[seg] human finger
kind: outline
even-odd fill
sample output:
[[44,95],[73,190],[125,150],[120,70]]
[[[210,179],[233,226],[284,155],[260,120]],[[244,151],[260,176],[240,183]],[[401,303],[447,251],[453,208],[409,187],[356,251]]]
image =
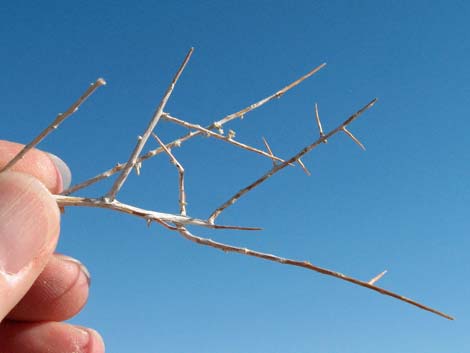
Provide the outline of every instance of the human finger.
[[26,294],[7,316],[7,319],[22,321],[61,321],[69,319],[79,312],[85,304],[87,300],[89,291],[90,277],[88,270],[77,260],[61,254],[54,254],[43,271]]
[[26,174],[8,171],[0,174],[0,308],[0,321],[11,311],[26,293],[47,264],[56,246],[60,228],[60,214],[55,200],[45,186],[35,178]]
[[79,327],[64,323],[56,322],[26,323],[7,320],[0,324],[0,352],[5,353],[42,353],[46,352],[51,353],[104,353],[105,350],[103,341],[100,336],[96,331],[90,329]]

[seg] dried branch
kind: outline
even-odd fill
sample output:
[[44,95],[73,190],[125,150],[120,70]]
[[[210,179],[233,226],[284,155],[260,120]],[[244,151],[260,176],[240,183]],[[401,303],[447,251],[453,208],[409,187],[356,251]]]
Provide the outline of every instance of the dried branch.
[[186,205],[187,205],[185,192],[184,181],[184,168],[174,156],[171,152],[159,138],[154,132],[153,136],[168,155],[169,156],[172,163],[177,168],[179,175],[179,194],[180,214],[182,215],[186,215]]
[[[104,179],[108,178],[117,173],[123,169],[125,165],[124,163],[117,163],[114,167],[103,172],[99,174],[92,178],[88,179],[69,188],[62,191],[61,195],[69,195],[79,190],[84,189]],[[137,160],[141,163],[143,161],[142,157]],[[157,155],[156,153],[151,156]]]
[[[104,197],[96,198],[73,197],[61,195],[55,195],[56,200],[59,207],[72,206],[82,206],[103,208],[128,214],[142,218],[150,225],[154,221],[169,229],[175,231],[187,239],[199,244],[212,247],[227,252],[234,252],[284,264],[301,267],[326,275],[341,279],[372,290],[418,307],[451,320],[452,317],[415,301],[375,285],[375,284],[387,271],[383,272],[367,282],[327,269],[316,266],[307,261],[298,261],[218,242],[194,235],[187,230],[187,226],[197,226],[215,229],[254,230],[259,230],[259,228],[215,224],[215,219],[226,209],[244,195],[286,167],[298,163],[306,173],[310,174],[300,158],[322,143],[326,143],[329,138],[341,131],[345,133],[363,149],[364,145],[347,129],[348,125],[376,103],[376,98],[352,115],[336,128],[324,134],[318,111],[318,107],[315,103],[315,114],[320,136],[319,138],[299,151],[288,160],[284,160],[274,155],[267,141],[263,138],[268,153],[235,140],[235,132],[230,130],[227,136],[223,135],[222,126],[227,123],[279,97],[321,69],[325,64],[320,65],[308,73],[277,92],[235,113],[228,115],[205,128],[171,116],[172,115],[162,112],[170,96],[193,51],[191,48],[173,79],[155,112],[147,128],[135,147],[128,160],[125,164],[121,164],[65,191],[65,195],[88,186],[117,172],[121,173],[110,190]],[[200,219],[187,216],[184,180],[184,169],[172,153],[171,149],[194,137],[202,134],[222,140],[243,149],[254,152],[269,158],[273,161],[273,167],[261,177],[238,192],[213,212],[207,220]],[[141,162],[163,152],[165,152],[176,167],[179,175],[179,194],[180,214],[178,215],[143,209],[135,206],[122,203],[115,199],[133,167],[139,174]],[[161,146],[140,156],[145,144],[161,118],[193,130],[166,145],[154,133],[153,135]],[[72,114],[78,107],[97,87],[92,87],[63,115]],[[56,119],[50,129],[56,128],[58,124]],[[94,85],[105,84],[102,80],[98,80]],[[48,132],[43,136],[39,135],[33,142],[46,136]],[[61,121],[66,118],[59,115]],[[218,129],[219,134],[211,130]],[[31,144],[31,148],[36,144]]]
[[265,152],[254,147],[244,144],[233,139],[233,133],[228,136],[223,135],[212,131],[199,125],[190,123],[172,116],[168,114],[165,114],[161,117],[167,121],[175,123],[179,125],[187,128],[196,130],[205,134],[206,136],[215,138],[226,142],[240,148],[253,152],[277,161],[283,162],[284,160],[271,154]]
[[35,147],[48,135],[53,131],[57,129],[62,122],[76,112],[83,103],[101,86],[106,84],[105,80],[99,77],[95,82],[91,84],[88,88],[77,101],[70,106],[65,113],[60,113],[51,124],[38,135],[28,144],[11,160],[0,170],[0,173],[8,170],[21,159],[22,159],[27,152]]
[[109,201],[102,198],[89,198],[68,196],[58,195],[54,195],[56,201],[59,207],[66,207],[71,206],[84,207],[103,208],[128,214],[142,218],[148,221],[152,221],[195,226],[217,229],[248,230],[253,231],[263,230],[262,228],[256,227],[249,227],[226,225],[216,225],[200,219],[182,215],[177,215],[149,210],[144,209],[117,201],[118,200]]
[[[230,114],[206,127],[207,130],[212,130],[216,128],[216,126],[221,126],[237,118],[241,118],[246,114],[264,105],[274,99],[279,98],[287,92],[301,83],[316,73],[324,67],[327,63],[323,63],[310,71],[298,79],[271,95],[237,112]],[[77,191],[87,187],[97,182],[107,178],[123,169],[126,164],[118,163],[114,167],[103,172],[85,181],[75,185],[62,192],[63,195],[69,195]],[[168,148],[178,147],[188,140],[203,133],[200,131],[192,131],[168,144],[167,145]],[[150,151],[137,159],[138,162],[142,162],[163,152],[163,148],[159,148]],[[161,115],[165,116],[165,112]]]
[[370,108],[376,103],[377,99],[374,99],[351,116],[339,126],[325,135],[324,135],[311,144],[305,147],[294,156],[282,163],[274,166],[266,173],[261,177],[255,181],[239,191],[228,200],[220,206],[209,216],[208,221],[213,223],[218,216],[226,209],[233,204],[240,198],[259,185],[290,164],[295,162],[300,158],[315,148],[321,143],[328,139],[340,131],[343,131],[345,127],[355,120],[363,113]]
[[187,239],[201,245],[209,246],[226,252],[234,252],[249,256],[257,257],[266,260],[276,262],[283,264],[301,267],[346,281],[372,290],[384,295],[389,296],[415,306],[419,308],[436,314],[452,321],[454,318],[444,313],[422,304],[413,300],[372,284],[345,275],[341,273],[324,268],[316,266],[307,261],[301,261],[284,258],[271,254],[264,253],[213,241],[214,240],[193,235],[183,226],[179,226],[178,229],[180,234]]
[[143,148],[155,127],[159,121],[164,108],[170,97],[179,78],[184,70],[195,48],[191,48],[185,58],[164,95],[151,120],[143,135],[138,138],[138,142],[124,168],[119,176],[106,196],[106,200],[113,201],[117,194],[125,182],[132,169],[138,162],[139,164],[138,158]]
[[279,98],[288,91],[302,82],[313,75],[327,65],[324,63],[310,71],[306,74],[290,84],[286,86],[272,95],[257,102],[235,113],[226,116],[213,124],[225,125],[224,124],[237,118],[241,118],[247,113],[253,110],[258,108],[276,98]]

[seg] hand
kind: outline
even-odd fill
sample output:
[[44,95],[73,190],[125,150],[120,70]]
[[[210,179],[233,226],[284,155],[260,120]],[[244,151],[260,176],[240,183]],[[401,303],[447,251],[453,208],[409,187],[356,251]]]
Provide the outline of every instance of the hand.
[[[83,353],[104,353],[103,341],[95,331],[61,322],[70,318],[82,309],[88,297],[89,283],[90,278],[87,270],[81,263],[74,259],[54,253],[60,231],[60,212],[51,193],[59,193],[63,187],[65,172],[69,169],[60,160],[37,150],[32,150],[10,170],[0,174],[0,353],[7,353]],[[22,145],[0,140],[0,170],[21,149]]]

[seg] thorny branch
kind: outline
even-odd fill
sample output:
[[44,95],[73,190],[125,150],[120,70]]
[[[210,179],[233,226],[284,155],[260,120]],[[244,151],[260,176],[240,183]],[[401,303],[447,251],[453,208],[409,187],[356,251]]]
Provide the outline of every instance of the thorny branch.
[[106,85],[105,79],[99,78],[92,84],[89,87],[77,101],[69,107],[65,113],[59,113],[55,120],[45,129],[38,135],[28,144],[10,161],[0,170],[0,173],[5,171],[9,169],[21,159],[22,159],[25,154],[36,146],[49,134],[53,131],[57,129],[62,122],[76,112],[77,112],[80,106],[101,86]]
[[120,189],[124,184],[129,174],[136,164],[139,156],[148,139],[162,116],[163,110],[170,97],[177,82],[188,62],[192,54],[194,49],[191,48],[185,58],[164,95],[151,120],[143,135],[138,137],[138,142],[129,159],[118,178],[116,180],[111,189],[106,196],[106,200],[113,201]]
[[225,252],[233,252],[255,257],[283,264],[301,267],[320,273],[324,275],[331,276],[375,291],[381,294],[389,296],[405,302],[453,321],[453,317],[408,298],[395,293],[380,287],[375,286],[373,280],[378,281],[375,278],[371,281],[372,283],[359,280],[348,276],[338,272],[316,266],[307,261],[301,261],[284,258],[274,255],[251,250],[246,248],[242,248],[213,241],[213,240],[192,235],[185,227],[181,226],[177,228],[182,236],[189,240],[199,244],[219,249]]
[[174,164],[178,171],[179,175],[179,192],[180,214],[182,215],[186,215],[186,204],[187,206],[186,198],[184,182],[184,169],[180,162],[176,159],[172,153],[165,145],[156,134],[152,133],[154,137],[170,158],[170,159],[173,165]]
[[315,148],[323,142],[340,131],[344,131],[347,125],[348,125],[356,119],[363,113],[374,105],[377,99],[374,99],[350,117],[338,127],[325,135],[325,134],[309,145],[305,147],[292,157],[284,162],[273,166],[271,170],[255,181],[239,191],[223,204],[216,209],[209,217],[208,219],[212,224],[218,216],[226,209],[247,193],[267,180],[275,174],[289,165],[299,160],[303,156]]
[[177,225],[189,225],[217,229],[247,230],[254,231],[261,230],[261,228],[255,227],[249,227],[225,225],[216,225],[204,220],[186,216],[148,210],[133,206],[128,204],[122,203],[117,200],[109,201],[102,198],[89,198],[57,195],[53,195],[60,207],[73,206],[99,208],[103,208],[128,214],[142,218],[149,222],[163,222],[167,224],[170,223]]
[[[172,93],[176,83],[193,52],[191,48],[169,86],[142,137],[139,137],[138,142],[127,162],[116,166],[92,178],[65,190],[61,195],[54,195],[59,207],[72,206],[97,207],[125,213],[145,219],[148,224],[156,222],[195,243],[219,249],[225,252],[234,252],[288,265],[301,267],[355,284],[394,298],[453,321],[451,316],[403,296],[374,285],[387,272],[384,271],[367,282],[331,270],[316,266],[307,261],[294,260],[218,242],[194,235],[188,231],[187,226],[197,226],[215,229],[260,230],[260,228],[214,224],[217,217],[240,198],[286,167],[298,163],[306,173],[310,174],[300,158],[338,133],[342,131],[364,150],[363,144],[346,128],[356,119],[375,104],[376,98],[352,115],[336,128],[325,134],[320,119],[317,106],[315,103],[315,116],[319,132],[319,138],[299,151],[291,157],[285,160],[274,155],[267,141],[262,138],[268,152],[234,140],[235,134],[231,129],[227,135],[223,134],[222,126],[237,118],[241,118],[246,114],[281,96],[323,68],[327,64],[322,64],[275,93],[237,112],[228,115],[204,128],[198,125],[174,117],[163,111],[166,104]],[[186,196],[184,186],[184,169],[171,152],[171,148],[178,147],[187,140],[200,135],[212,137],[231,144],[239,148],[270,158],[273,162],[272,168],[262,176],[239,191],[214,211],[207,220],[198,219],[186,215]],[[116,195],[124,184],[130,172],[134,167],[138,172],[142,162],[163,152],[166,153],[178,170],[179,180],[179,194],[180,214],[177,215],[144,209],[117,201]],[[105,84],[104,79],[98,79],[65,113],[60,115],[0,171],[5,171],[10,168],[69,116],[100,86]],[[121,172],[111,189],[102,198],[93,198],[66,196],[89,186],[118,172]],[[165,145],[153,131],[161,118],[191,129],[188,133]],[[153,134],[161,147],[140,155],[148,139]]]
[[166,121],[172,122],[190,129],[194,129],[203,133],[208,137],[213,137],[217,139],[221,140],[240,148],[253,152],[257,153],[261,155],[277,161],[283,162],[284,160],[278,157],[274,156],[271,152],[267,153],[264,151],[250,146],[242,143],[235,140],[233,135],[226,136],[222,134],[220,134],[196,124],[192,124],[183,120],[174,117],[166,113],[163,117]]
[[[260,107],[277,98],[279,98],[287,92],[301,83],[319,71],[326,66],[325,62],[310,71],[298,79],[273,94],[234,113],[228,115],[206,127],[207,130],[212,130],[221,128],[225,124],[238,118],[243,119],[244,115]],[[63,195],[68,195],[87,187],[99,181],[107,178],[123,169],[125,164],[117,163],[114,167],[103,172],[93,177],[62,192]],[[177,139],[167,145],[168,148],[179,147],[188,140],[196,136],[203,134],[201,131],[192,131]],[[140,163],[163,152],[163,148],[157,148],[146,153],[138,158],[137,163]],[[164,112],[162,116],[166,116]]]

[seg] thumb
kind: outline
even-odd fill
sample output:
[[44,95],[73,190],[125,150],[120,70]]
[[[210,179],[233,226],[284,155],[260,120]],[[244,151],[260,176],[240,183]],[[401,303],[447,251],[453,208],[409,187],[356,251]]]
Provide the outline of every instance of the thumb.
[[60,215],[56,202],[44,185],[32,176],[15,172],[5,172],[0,175],[0,322],[27,292],[46,265],[56,245],[60,227],[59,223]]

